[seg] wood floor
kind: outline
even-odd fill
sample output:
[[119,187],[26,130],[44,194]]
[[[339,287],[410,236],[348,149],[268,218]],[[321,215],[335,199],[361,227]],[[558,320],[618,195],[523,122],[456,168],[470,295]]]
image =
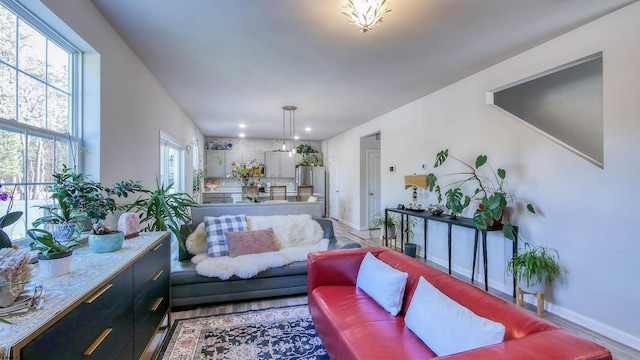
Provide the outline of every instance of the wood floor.
[[[243,302],[236,302],[218,305],[202,306],[192,310],[172,312],[171,319],[172,323],[178,319],[182,319],[263,309],[268,308],[307,304],[307,296],[293,296]],[[571,322],[556,315],[545,311],[541,317],[571,332],[607,347],[612,352],[614,360],[633,360],[640,359],[640,351],[631,348],[601,335],[591,330]],[[378,233],[365,231],[357,231],[341,223],[334,221],[334,230],[337,236],[346,237],[358,242],[363,246],[379,246]],[[489,293],[512,302],[516,301],[512,296],[490,288]],[[536,309],[528,304],[524,307],[535,314]],[[434,263],[426,262],[431,265],[445,271],[446,269]],[[453,275],[468,282],[470,280],[458,274]]]

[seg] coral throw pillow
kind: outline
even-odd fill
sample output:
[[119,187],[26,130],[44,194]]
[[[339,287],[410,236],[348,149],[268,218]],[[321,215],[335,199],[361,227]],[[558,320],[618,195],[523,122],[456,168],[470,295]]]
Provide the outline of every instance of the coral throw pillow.
[[274,237],[273,228],[268,229],[247,231],[227,232],[225,234],[229,248],[229,257],[236,257],[241,255],[254,254],[269,252],[278,251],[279,249]]

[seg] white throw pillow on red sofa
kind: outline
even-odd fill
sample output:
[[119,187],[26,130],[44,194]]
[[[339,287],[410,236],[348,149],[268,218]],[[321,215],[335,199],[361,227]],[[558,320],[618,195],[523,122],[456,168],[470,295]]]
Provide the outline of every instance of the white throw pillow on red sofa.
[[356,282],[356,286],[364,291],[389,313],[394,316],[398,314],[402,307],[406,282],[408,274],[393,268],[370,253],[367,253],[364,258],[360,266]]
[[443,356],[494,344],[502,342],[506,330],[503,324],[479,316],[450,298],[441,292],[421,276],[405,317],[405,325],[412,331],[435,353],[439,356]]

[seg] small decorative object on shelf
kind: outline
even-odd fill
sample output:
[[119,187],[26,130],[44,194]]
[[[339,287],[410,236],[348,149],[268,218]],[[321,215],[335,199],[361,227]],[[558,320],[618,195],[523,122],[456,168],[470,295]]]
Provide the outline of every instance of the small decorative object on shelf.
[[135,237],[139,235],[140,216],[136,213],[132,212],[126,212],[121,215],[118,221],[118,231],[122,231],[124,234],[124,239],[129,239]]
[[432,215],[437,216],[442,214],[445,210],[445,206],[441,204],[431,204],[427,206],[427,211],[431,212]]
[[28,264],[29,258],[29,250],[16,250],[12,248],[4,248],[0,250],[0,283],[3,287],[0,287],[0,307],[6,307],[12,304],[22,292],[26,283],[31,279],[31,269]]

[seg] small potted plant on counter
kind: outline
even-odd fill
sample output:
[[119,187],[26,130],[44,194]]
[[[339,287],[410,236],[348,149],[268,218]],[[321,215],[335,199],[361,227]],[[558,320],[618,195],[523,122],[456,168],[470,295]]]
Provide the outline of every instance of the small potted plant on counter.
[[39,252],[38,257],[39,267],[41,276],[47,278],[61,276],[69,272],[72,253],[72,249],[78,246],[80,243],[73,239],[62,241],[56,240],[50,232],[40,229],[29,229],[26,234],[34,241],[30,243],[30,248]]

